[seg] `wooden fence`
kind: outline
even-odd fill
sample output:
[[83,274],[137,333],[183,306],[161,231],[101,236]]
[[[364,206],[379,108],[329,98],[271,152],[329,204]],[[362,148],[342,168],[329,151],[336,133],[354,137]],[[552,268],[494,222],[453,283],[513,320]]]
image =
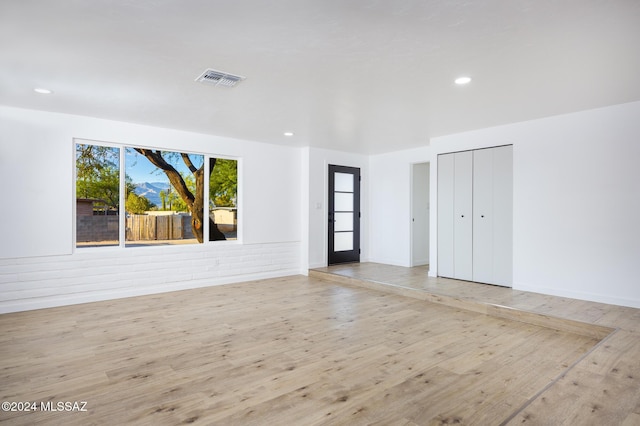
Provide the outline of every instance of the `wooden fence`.
[[126,221],[126,241],[168,240],[189,239],[194,237],[191,230],[191,217],[186,215],[168,215],[164,216],[146,215],[129,215]]

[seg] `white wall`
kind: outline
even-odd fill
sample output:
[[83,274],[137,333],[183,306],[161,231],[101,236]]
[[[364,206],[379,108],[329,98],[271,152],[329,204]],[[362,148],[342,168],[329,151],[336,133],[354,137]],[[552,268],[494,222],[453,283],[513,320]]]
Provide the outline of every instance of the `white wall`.
[[[0,179],[3,183],[3,199],[7,202],[1,210],[0,229],[0,312],[53,306],[251,279],[299,273],[301,265],[300,246],[302,226],[300,211],[302,188],[300,177],[302,170],[300,149],[92,118],[5,107],[0,107]],[[73,198],[74,138],[235,157],[241,158],[239,199],[242,242],[221,242],[191,246],[88,249],[75,251],[73,237]],[[134,258],[144,260],[144,265],[132,262]]]
[[307,258],[306,263],[308,268],[327,266],[328,257],[327,253],[328,217],[327,205],[328,179],[328,164],[361,168],[361,209],[362,213],[361,224],[361,262],[367,261],[369,254],[369,238],[368,225],[370,221],[369,194],[369,167],[368,156],[315,148],[305,148],[303,156],[303,173],[309,178],[304,182],[308,189],[303,201],[304,205],[303,216],[308,219],[308,226],[303,232],[308,237],[307,246],[309,251],[302,256]]
[[370,244],[369,259],[373,262],[404,266],[411,266],[411,180],[412,176],[411,172],[412,164],[430,161],[430,147],[419,148],[372,156],[370,160]]
[[437,208],[437,154],[441,153],[508,144],[514,144],[514,259],[513,288],[523,290],[636,307],[640,307],[640,289],[637,264],[640,260],[640,102],[625,104],[432,139],[431,185],[432,225],[430,275],[437,275],[437,228],[435,224]]
[[[550,294],[640,307],[640,293],[635,266],[640,258],[640,142],[640,102],[610,107],[432,139],[431,146],[370,157],[312,148],[298,149],[91,118],[0,107],[0,177],[6,204],[0,212],[0,312],[45,307],[305,272],[307,268],[327,265],[327,165],[338,164],[362,168],[362,260],[405,266],[410,266],[411,164],[431,161],[431,228],[430,274],[437,275],[437,153],[508,144],[514,144],[514,288]],[[241,203],[244,244],[228,243],[175,247],[148,247],[75,252],[73,238],[73,138],[200,152],[242,158]],[[393,223],[389,218],[404,218]]]

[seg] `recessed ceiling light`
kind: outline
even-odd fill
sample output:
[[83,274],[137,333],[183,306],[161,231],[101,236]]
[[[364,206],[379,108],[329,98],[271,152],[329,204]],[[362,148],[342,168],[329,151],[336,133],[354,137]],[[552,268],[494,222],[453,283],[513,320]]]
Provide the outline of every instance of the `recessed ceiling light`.
[[44,88],[36,87],[38,88],[34,88],[34,90],[36,93],[45,94],[52,94],[53,92],[54,91]]
[[460,85],[464,85],[470,83],[471,79],[470,77],[460,77],[455,80],[455,84]]
[[284,132],[284,136],[286,136],[290,137],[294,135],[294,133],[292,132]]

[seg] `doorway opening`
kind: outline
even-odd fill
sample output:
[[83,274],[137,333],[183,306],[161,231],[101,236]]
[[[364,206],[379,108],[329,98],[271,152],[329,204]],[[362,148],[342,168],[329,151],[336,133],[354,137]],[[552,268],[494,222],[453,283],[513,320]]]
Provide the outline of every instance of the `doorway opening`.
[[411,266],[421,266],[429,264],[430,216],[430,163],[412,163],[411,197]]

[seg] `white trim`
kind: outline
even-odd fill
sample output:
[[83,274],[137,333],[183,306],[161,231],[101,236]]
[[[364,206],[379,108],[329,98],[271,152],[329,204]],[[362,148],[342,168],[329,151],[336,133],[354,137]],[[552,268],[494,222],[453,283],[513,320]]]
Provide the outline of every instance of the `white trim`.
[[601,303],[612,304],[620,306],[625,306],[640,309],[640,299],[629,299],[616,297],[612,297],[608,295],[585,292],[567,290],[557,289],[547,287],[533,286],[514,282],[513,286],[513,290],[524,291],[533,293],[549,295],[574,299],[584,300]]

